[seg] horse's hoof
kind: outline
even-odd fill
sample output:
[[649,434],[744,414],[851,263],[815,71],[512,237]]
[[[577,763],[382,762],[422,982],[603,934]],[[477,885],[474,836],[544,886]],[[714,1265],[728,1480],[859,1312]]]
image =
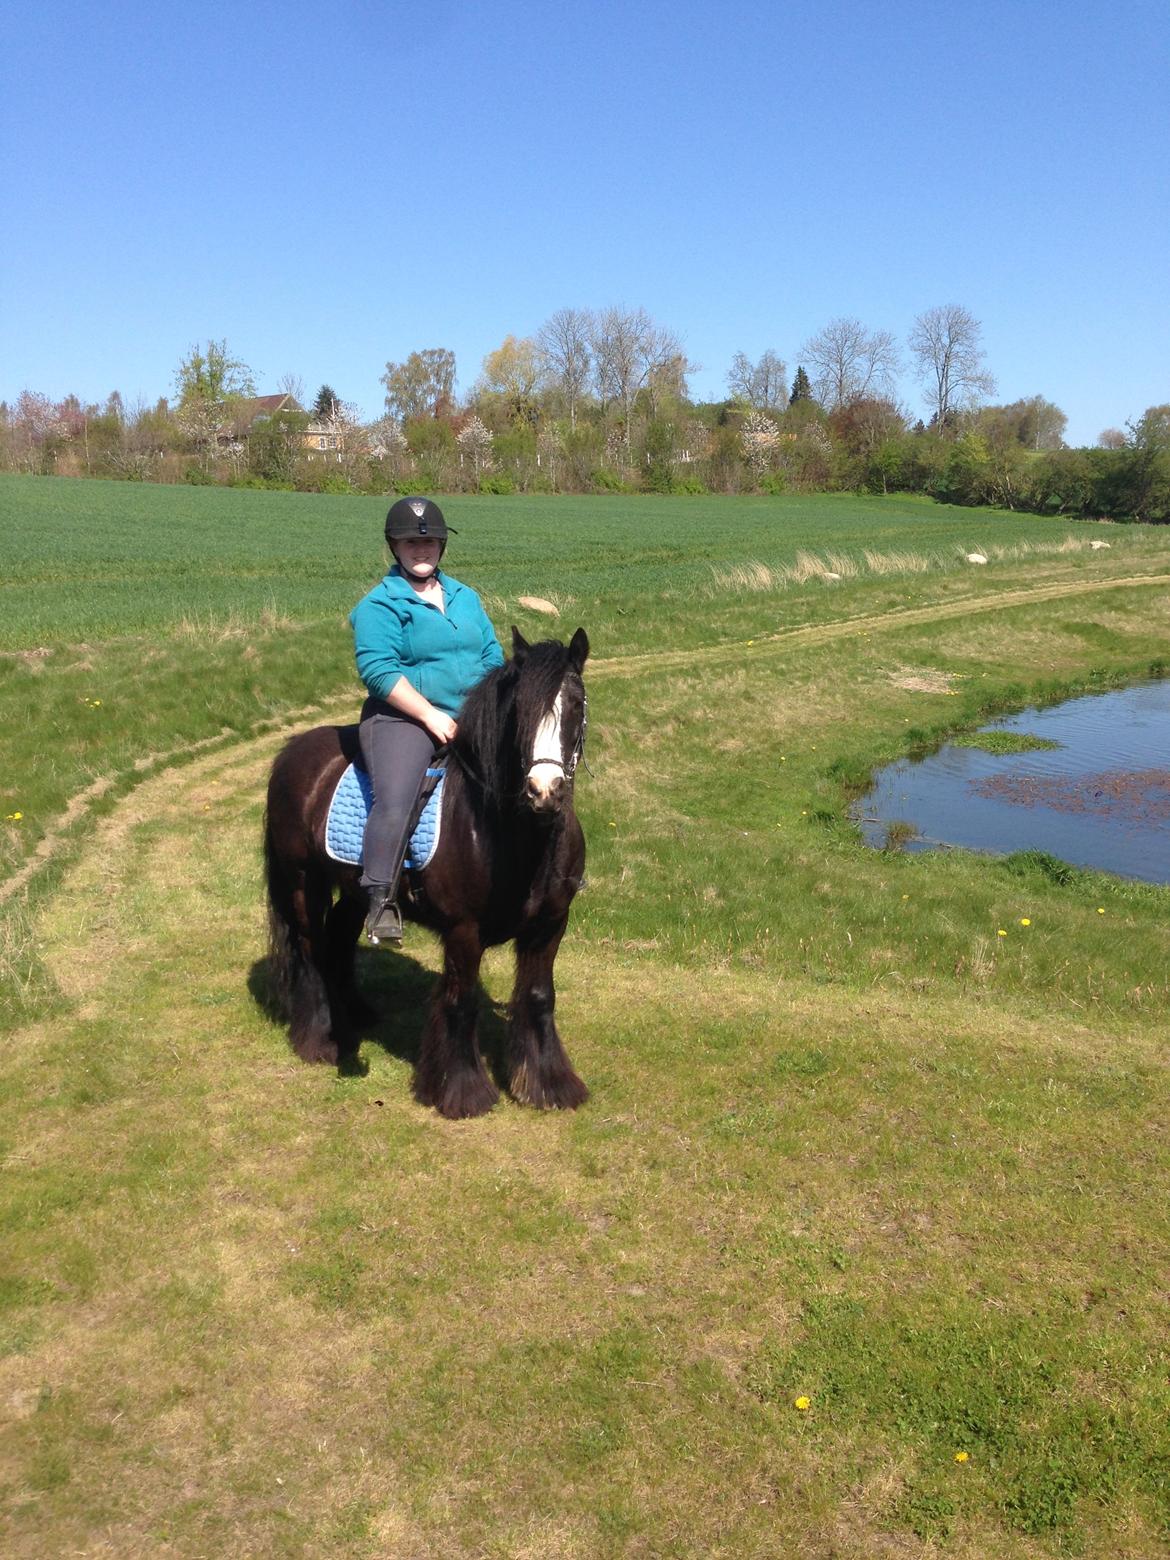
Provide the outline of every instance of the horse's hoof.
[[340,1053],[337,1043],[331,1039],[309,1038],[299,1042],[293,1041],[293,1047],[297,1055],[305,1062],[316,1064],[337,1065]]
[[571,1068],[543,1077],[524,1064],[513,1073],[510,1083],[510,1093],[519,1103],[528,1104],[541,1109],[575,1109],[589,1098],[588,1088]]
[[430,1098],[419,1097],[422,1102],[433,1105],[442,1116],[451,1120],[467,1119],[485,1114],[499,1101],[499,1091],[484,1072],[461,1074],[448,1078],[444,1086]]

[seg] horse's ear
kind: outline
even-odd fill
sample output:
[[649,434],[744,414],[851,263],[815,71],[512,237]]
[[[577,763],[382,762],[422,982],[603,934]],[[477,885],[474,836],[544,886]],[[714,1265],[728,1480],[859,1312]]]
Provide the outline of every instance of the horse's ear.
[[582,668],[588,656],[590,647],[587,635],[583,627],[579,627],[575,632],[569,644],[569,652],[570,658],[579,672]]
[[518,663],[523,660],[530,647],[528,642],[517,627],[512,625],[512,638],[513,660]]

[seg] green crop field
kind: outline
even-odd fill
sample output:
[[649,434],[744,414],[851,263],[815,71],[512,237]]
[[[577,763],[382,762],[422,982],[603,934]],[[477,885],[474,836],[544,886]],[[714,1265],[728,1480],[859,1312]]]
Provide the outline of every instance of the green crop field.
[[[505,1100],[484,1119],[452,1124],[413,1103],[409,1082],[437,947],[415,929],[400,954],[359,949],[359,980],[381,1014],[348,1074],[303,1067],[262,1005],[265,943],[258,846],[266,770],[288,731],[359,708],[345,613],[382,569],[378,500],[0,478],[0,977],[0,1520],[5,1554],[344,1556],[1157,1556],[1170,1541],[1166,932],[1170,893],[1033,856],[907,855],[864,848],[846,810],[872,768],[1030,700],[1162,674],[1170,623],[1170,534],[886,498],[451,499],[451,571],[478,587],[499,630],[591,634],[589,764],[576,794],[589,848],[588,879],[557,966],[560,1029],[593,1098],[575,1115],[542,1115]],[[510,968],[503,949],[484,968],[484,1048],[499,1046]],[[520,604],[521,595],[551,600],[556,621]]]

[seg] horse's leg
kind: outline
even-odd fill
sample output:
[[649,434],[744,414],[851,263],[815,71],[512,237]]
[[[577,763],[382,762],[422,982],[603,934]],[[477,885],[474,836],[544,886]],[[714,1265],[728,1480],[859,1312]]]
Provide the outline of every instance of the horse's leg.
[[565,1051],[555,1024],[554,962],[567,922],[567,915],[552,925],[522,928],[516,938],[516,979],[512,999],[507,1050],[511,1094],[519,1101],[543,1108],[575,1108],[588,1098],[588,1090],[573,1068]]
[[327,914],[325,927],[328,964],[327,983],[334,1005],[342,1005],[353,1024],[371,1023],[377,1016],[376,1012],[356,988],[354,962],[356,949],[366,912],[365,895],[342,892]]
[[332,889],[327,875],[310,867],[296,872],[291,895],[295,937],[297,945],[290,999],[290,1040],[295,1051],[304,1061],[337,1064],[341,1051],[352,1049],[348,1020],[332,970],[327,925],[332,905]]
[[453,1119],[481,1115],[493,1106],[500,1094],[485,1070],[477,1036],[478,975],[483,950],[476,924],[464,921],[446,935],[443,974],[431,1006],[421,1046],[415,1081],[415,1097],[422,1103],[432,1105],[444,1116]]

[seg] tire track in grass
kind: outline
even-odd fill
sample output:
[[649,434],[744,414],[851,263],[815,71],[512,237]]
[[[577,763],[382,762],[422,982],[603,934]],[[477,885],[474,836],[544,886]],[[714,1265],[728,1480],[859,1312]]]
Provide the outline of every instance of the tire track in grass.
[[[1161,574],[1088,581],[1066,582],[1037,586],[920,607],[898,608],[875,614],[865,614],[832,622],[753,635],[753,649],[784,649],[831,642],[856,634],[940,622],[1124,588],[1170,586],[1170,575]],[[590,659],[589,676],[628,677],[647,671],[686,669],[698,663],[709,663],[742,656],[746,641],[737,640],[686,650],[651,651],[632,656]]]

